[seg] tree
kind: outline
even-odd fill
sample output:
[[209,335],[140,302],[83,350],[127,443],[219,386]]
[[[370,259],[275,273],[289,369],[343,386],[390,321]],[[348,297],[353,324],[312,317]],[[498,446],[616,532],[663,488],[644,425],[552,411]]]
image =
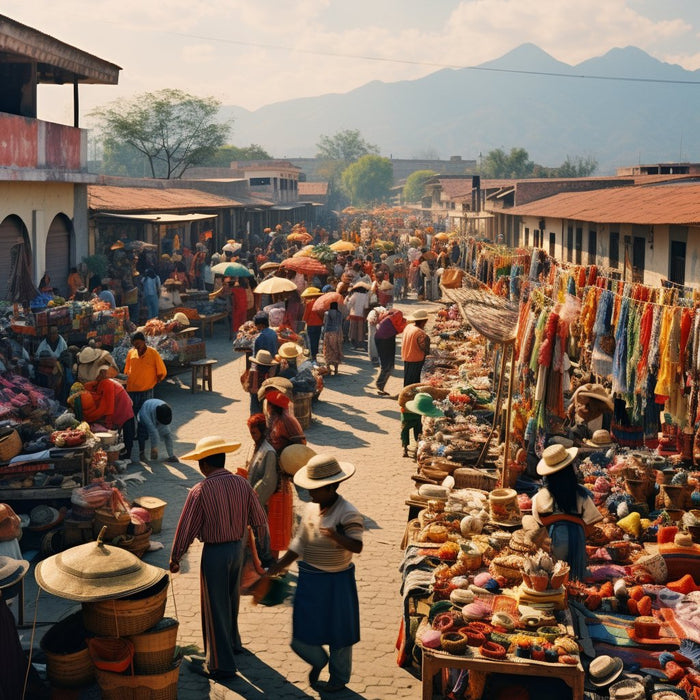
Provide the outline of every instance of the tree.
[[554,169],[556,174],[552,177],[568,178],[569,177],[587,177],[593,174],[596,170],[598,166],[597,160],[591,156],[584,158],[580,156],[572,158],[568,154],[563,164],[558,168]]
[[524,178],[532,175],[535,166],[534,162],[530,160],[528,152],[522,148],[511,148],[511,152],[507,154],[503,149],[499,148],[489,152],[482,162],[481,172],[484,177],[491,178]]
[[139,152],[146,158],[151,176],[168,179],[181,177],[187,168],[201,163],[212,156],[225,142],[231,128],[231,122],[217,123],[215,119],[219,111],[220,102],[212,97],[200,98],[175,89],[164,89],[155,92],[142,94],[128,101],[119,101],[93,111],[90,115],[97,119],[106,150],[116,151],[123,146],[127,146]]
[[434,171],[428,169],[415,171],[407,177],[405,185],[403,189],[403,199],[407,202],[418,202],[425,194],[425,185],[426,181],[438,174]]
[[391,187],[393,183],[393,168],[390,160],[376,155],[365,155],[345,169],[342,174],[342,187],[350,198],[353,205],[369,204],[380,201],[385,201],[389,198]]
[[211,156],[200,164],[207,167],[229,167],[231,162],[238,161],[267,160],[271,160],[272,156],[260,145],[254,143],[247,147],[238,147],[231,145],[226,145],[219,148]]
[[358,160],[363,156],[369,154],[378,155],[379,151],[378,147],[365,141],[361,136],[359,130],[346,130],[337,133],[331,137],[322,135],[318,144],[316,158],[323,161],[339,161],[347,165]]

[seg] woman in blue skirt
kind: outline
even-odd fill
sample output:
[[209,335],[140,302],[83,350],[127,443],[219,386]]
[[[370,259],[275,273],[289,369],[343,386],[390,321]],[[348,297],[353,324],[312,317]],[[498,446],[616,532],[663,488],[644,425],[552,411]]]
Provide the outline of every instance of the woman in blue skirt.
[[[294,484],[309,491],[311,502],[307,504],[297,531],[285,555],[267,571],[272,576],[298,559],[298,581],[293,610],[292,649],[311,666],[309,681],[312,688],[331,693],[343,690],[350,679],[352,667],[352,646],[360,640],[359,606],[352,555],[362,552],[363,517],[356,508],[337,493],[338,484],[354,475],[355,467],[349,463],[340,463],[330,454],[317,454],[294,475]],[[327,664],[329,668],[329,678],[326,683],[319,681],[320,674]]]

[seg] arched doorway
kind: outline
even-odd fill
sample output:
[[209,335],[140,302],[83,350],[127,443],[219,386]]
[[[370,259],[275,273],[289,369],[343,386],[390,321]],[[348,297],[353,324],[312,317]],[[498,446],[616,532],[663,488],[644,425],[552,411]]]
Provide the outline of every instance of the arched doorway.
[[71,222],[64,214],[58,214],[53,220],[49,228],[46,242],[45,259],[45,271],[49,274],[52,286],[56,289],[61,296],[67,297],[68,292],[67,281],[70,266]]
[[10,249],[17,243],[19,238],[23,239],[27,249],[31,251],[31,246],[26,227],[21,219],[15,215],[10,215],[0,222],[0,265],[0,299],[9,299],[8,289],[11,266],[11,260]]

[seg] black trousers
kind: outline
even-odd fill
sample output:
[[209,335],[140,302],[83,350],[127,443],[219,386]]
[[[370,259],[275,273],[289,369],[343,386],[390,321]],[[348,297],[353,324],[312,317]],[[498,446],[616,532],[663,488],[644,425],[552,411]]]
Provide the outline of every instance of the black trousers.
[[383,391],[388,380],[395,365],[396,337],[395,336],[385,339],[379,339],[375,338],[376,345],[380,363],[380,372],[376,381],[376,385],[378,389]]
[[425,361],[424,359],[417,362],[404,362],[404,378],[403,387],[420,382],[422,369]]

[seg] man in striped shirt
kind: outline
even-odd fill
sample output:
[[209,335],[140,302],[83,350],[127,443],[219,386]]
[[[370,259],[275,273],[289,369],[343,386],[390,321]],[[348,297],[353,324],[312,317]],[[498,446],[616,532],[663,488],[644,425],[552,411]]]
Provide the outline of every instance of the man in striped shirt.
[[170,572],[177,573],[180,568],[179,562],[195,538],[204,543],[201,561],[201,608],[205,658],[190,666],[190,670],[214,680],[229,680],[235,678],[237,674],[235,654],[244,652],[238,628],[238,615],[240,599],[240,577],[244,554],[244,545],[248,524],[252,527],[257,543],[261,561],[265,566],[273,561],[269,551],[269,532],[266,515],[254,491],[246,479],[225,469],[226,453],[236,451],[241,445],[216,436],[200,439],[194,451],[182,456],[182,460],[197,460],[205,478],[190,490],[178,523],[170,559]]

